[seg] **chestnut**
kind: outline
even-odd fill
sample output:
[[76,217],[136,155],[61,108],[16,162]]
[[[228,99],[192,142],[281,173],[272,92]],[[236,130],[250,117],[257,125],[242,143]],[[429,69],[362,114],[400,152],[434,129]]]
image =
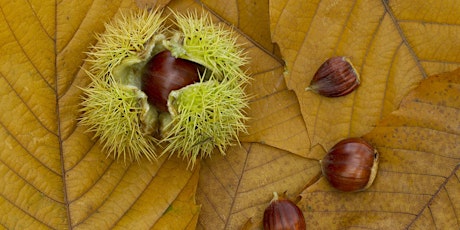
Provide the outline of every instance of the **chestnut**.
[[180,89],[186,86],[199,81],[199,71],[200,65],[187,60],[174,57],[168,49],[159,53],[149,60],[146,65],[142,77],[142,83],[141,90],[147,95],[149,103],[153,105],[159,110],[163,112],[168,112],[167,103],[168,97],[171,91]]
[[289,200],[284,197],[279,197],[275,191],[274,193],[274,197],[271,201],[268,207],[264,210],[263,223],[264,230],[285,230],[289,229],[296,230],[306,230],[306,225],[305,220],[302,212],[296,204]]
[[329,58],[322,64],[314,75],[310,83],[310,86],[305,89],[308,91],[310,90],[323,96],[330,97],[337,97],[344,96],[354,91],[360,84],[360,78],[358,73],[351,62],[348,58],[341,56]]
[[324,158],[320,161],[322,172],[329,183],[335,188],[339,190],[348,192],[355,191],[361,191],[371,186],[376,176],[377,170],[378,169],[379,155],[376,149],[370,144],[362,138],[347,138],[334,145],[328,152]]

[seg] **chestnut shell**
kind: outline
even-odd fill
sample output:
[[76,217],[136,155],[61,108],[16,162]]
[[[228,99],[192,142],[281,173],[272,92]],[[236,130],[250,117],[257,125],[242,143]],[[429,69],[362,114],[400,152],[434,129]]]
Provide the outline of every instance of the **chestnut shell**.
[[301,230],[306,230],[306,225],[305,220],[302,212],[296,204],[289,200],[283,197],[278,197],[276,193],[274,199],[270,202],[269,206],[265,209],[263,219],[263,224],[264,230],[282,230],[286,229]]
[[349,59],[345,57],[340,56],[330,58],[322,64],[314,75],[307,90],[311,90],[323,96],[330,97],[337,97],[344,96],[352,92],[359,86],[360,82],[359,75]]
[[341,141],[332,147],[326,155],[321,161],[321,166],[323,174],[330,184],[335,188],[339,190],[348,192],[353,191],[360,191],[369,187],[372,183],[376,175],[378,165],[379,155],[375,148],[362,138],[349,138]]
[[171,91],[180,89],[186,86],[199,81],[199,65],[193,62],[187,60],[174,57],[168,49],[159,53],[149,60],[146,65],[142,77],[142,84],[141,89],[147,95],[149,103],[153,105],[162,112],[168,112],[167,103],[168,97]]

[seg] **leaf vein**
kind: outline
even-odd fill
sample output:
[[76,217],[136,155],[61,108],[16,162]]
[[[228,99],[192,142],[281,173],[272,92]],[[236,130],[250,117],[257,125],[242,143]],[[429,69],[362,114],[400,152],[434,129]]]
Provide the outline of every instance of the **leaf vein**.
[[238,181],[235,192],[234,198],[232,199],[230,207],[227,214],[228,219],[226,220],[224,229],[228,229],[228,225],[230,224],[231,215],[233,212],[234,207],[235,209],[236,196],[241,192],[239,192],[242,180],[246,171],[246,170],[248,163],[249,154],[251,154],[251,149],[252,151],[253,144],[250,144],[250,145],[247,151],[246,150],[246,155],[244,158],[243,166],[242,171],[238,180]]
[[[1,197],[9,203],[28,216],[42,224],[46,226],[50,229],[54,229],[53,227],[47,224],[30,213],[26,210],[21,207],[20,207],[15,203],[6,197],[2,194],[1,193]],[[37,226],[33,226],[36,228],[37,228]]]
[[[284,176],[279,178],[275,180],[273,180],[267,183],[261,184],[257,184],[257,186],[253,188],[248,189],[244,191],[239,192],[238,194],[243,194],[253,192],[257,190],[261,189],[276,183],[292,177],[295,175],[299,175],[302,172],[308,169],[306,168],[301,168],[298,170],[292,171],[288,174],[284,175]],[[236,210],[233,212],[232,213],[233,215],[240,212],[244,211],[247,207],[241,207],[241,209],[240,210]],[[254,183],[253,183],[254,185],[256,184]],[[236,200],[235,198],[234,200]]]
[[383,116],[384,116],[385,102],[386,99],[388,95],[387,96],[388,91],[389,79],[391,74],[390,73],[395,61],[395,58],[397,54],[401,47],[402,47],[403,43],[401,42],[393,53],[393,56],[392,56],[390,65],[388,69],[387,75],[384,88],[384,95],[383,95],[380,113],[380,117],[379,120],[382,120]]
[[55,136],[58,136],[56,132],[47,127],[27,103],[20,94],[16,90],[11,83],[4,75],[0,73],[0,75],[5,81],[8,85],[9,87],[24,105],[27,109],[37,121],[44,129]]
[[13,138],[16,143],[27,153],[35,160],[40,163],[43,167],[47,169],[54,174],[61,176],[59,173],[52,169],[43,162],[37,158],[33,153],[28,150],[24,144],[17,139],[15,135],[12,134],[10,130],[6,127],[4,123],[0,121],[0,125],[11,138]]
[[68,46],[75,37],[77,32],[80,30],[81,26],[83,23],[85,18],[87,18],[87,16],[93,6],[95,2],[96,1],[91,1],[91,5],[88,10],[85,11],[85,17],[84,15],[83,20],[80,20],[80,23],[75,31],[72,35],[69,35],[70,37],[65,45],[61,46],[63,47],[61,52],[63,52]]
[[[213,168],[211,168],[205,163],[204,163],[207,167],[209,170],[209,171],[214,178],[215,178],[219,185],[221,185],[222,188],[224,188],[224,190],[229,197],[233,198],[231,194],[230,195],[230,191],[227,190],[228,186],[225,186],[220,179],[220,177],[218,177],[212,169]],[[233,170],[233,174],[236,176],[237,176],[234,172]],[[228,173],[227,175],[226,173],[226,177],[229,177]],[[203,160],[202,162],[204,162]]]
[[[83,223],[88,219],[95,213],[97,213],[100,208],[109,200],[109,198],[113,193],[123,180],[123,179],[129,170],[127,169],[125,170],[124,170],[123,174],[117,182],[113,189],[110,192],[104,200],[99,206],[93,209],[93,211],[87,213],[87,216],[81,220],[82,221],[76,223],[71,226],[72,227],[74,228]],[[75,199],[74,201],[76,201]],[[70,216],[69,217],[70,219]]]
[[[377,37],[378,30],[381,28],[383,21],[385,17],[386,13],[384,13],[380,18],[378,24],[375,28],[372,34],[371,38],[366,46],[362,64],[361,64],[359,72],[362,72],[362,70],[366,64],[366,61],[368,56],[372,51],[371,52],[371,47]],[[355,116],[355,105],[357,100],[358,94],[354,92],[353,97],[353,105],[351,108],[350,120],[353,121],[353,117]],[[350,136],[352,132],[353,128],[354,122],[350,122],[350,124],[348,128],[348,135],[346,136]],[[357,119],[358,121],[361,119]],[[388,74],[387,77],[388,79]]]
[[339,37],[341,37],[337,40],[336,45],[334,48],[334,53],[337,53],[337,49],[339,45],[342,40],[343,35],[344,35],[347,23],[350,21],[350,18],[356,6],[357,1],[355,0],[350,8],[350,9],[347,14],[347,18],[345,20],[341,29],[341,31]]
[[67,172],[71,171],[72,170],[83,161],[83,160],[88,154],[96,145],[97,142],[92,142],[92,145],[90,147],[77,162],[72,166],[65,170]]
[[27,0],[27,2],[32,12],[37,20],[39,24],[42,29],[47,35],[49,39],[55,42],[55,40],[52,36],[52,35],[48,33],[48,32],[45,28],[42,22],[38,16],[36,11],[33,7],[30,1],[31,0]]
[[458,159],[458,158],[447,156],[435,153],[436,152],[431,152],[423,151],[412,149],[399,148],[395,148],[387,146],[378,146],[378,148],[383,148],[395,150],[400,150],[409,152],[413,152],[424,153],[433,155],[449,159],[454,159],[452,160]]
[[5,162],[4,161],[0,159],[0,162],[4,165],[11,171],[15,174],[27,184],[31,186],[33,188],[38,192],[53,201],[59,204],[63,204],[63,202],[57,200],[49,196],[49,195],[42,191],[34,185],[28,180],[21,175],[14,169]]
[[[412,226],[419,217],[421,217],[423,212],[427,209],[429,210],[431,214],[430,216],[433,217],[433,214],[431,209],[431,205],[436,197],[438,197],[438,196],[443,189],[445,189],[447,183],[449,179],[456,175],[455,174],[456,171],[460,169],[460,165],[459,163],[453,171],[452,169],[452,172],[446,179],[438,188],[437,190],[432,196],[426,204],[419,212],[416,217],[408,226],[408,227]],[[433,220],[435,224],[437,223]]]
[[[203,196],[214,211],[214,213],[216,213],[218,217],[221,221],[223,223],[225,223],[224,216],[219,214],[219,213],[215,204],[212,202],[210,200],[206,194],[201,187],[202,186],[198,186],[198,188],[196,189],[200,190],[200,194],[203,194]],[[233,197],[232,199],[234,199]]]
[[103,177],[113,164],[114,161],[112,161],[106,168],[102,174],[100,175],[99,176],[89,188],[84,191],[78,196],[73,199],[68,201],[69,205],[83,197],[86,194],[93,188],[96,186],[96,185]]
[[389,5],[388,1],[382,0],[382,3],[385,9],[385,10],[389,15],[392,21],[395,28],[398,32],[404,44],[407,48],[410,54],[415,61],[417,67],[422,75],[422,76],[425,80],[428,76],[425,70],[421,64],[414,50],[410,45],[402,29],[398,23],[398,20],[393,13],[392,9]]
[[21,50],[24,55],[40,77],[46,84],[49,88],[55,92],[56,92],[54,88],[51,83],[46,80],[44,76],[32,60],[28,54],[24,49],[22,44],[20,42],[14,31],[9,22],[7,19],[2,7],[0,5],[0,11],[2,15],[11,34]]
[[460,26],[460,24],[449,23],[437,22],[431,21],[427,21],[412,19],[398,19],[398,22],[407,23],[416,23],[426,25],[433,25],[457,27]]

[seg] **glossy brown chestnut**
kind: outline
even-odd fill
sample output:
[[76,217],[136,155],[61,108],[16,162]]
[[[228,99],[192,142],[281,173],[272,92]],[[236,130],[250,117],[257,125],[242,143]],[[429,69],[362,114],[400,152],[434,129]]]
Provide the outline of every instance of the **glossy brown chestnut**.
[[267,208],[265,209],[263,219],[263,224],[264,230],[306,230],[306,225],[305,220],[302,211],[293,202],[283,197],[278,197],[278,193],[274,192],[274,197]]
[[349,59],[345,57],[332,57],[324,62],[318,69],[310,83],[310,86],[306,88],[307,91],[311,90],[323,96],[330,97],[338,97],[346,95],[350,93],[359,86],[360,82],[359,75]]
[[198,74],[199,65],[193,62],[183,59],[179,59],[172,56],[171,51],[165,50],[151,58],[146,65],[142,78],[142,91],[145,92],[148,97],[148,102],[152,104],[161,111],[166,112],[167,110],[167,103],[168,97],[171,91],[180,89],[186,86],[199,81],[199,72]]
[[348,138],[339,142],[331,148],[324,158],[320,161],[323,175],[333,187],[339,190],[348,192],[355,191],[360,191],[368,188],[374,182],[378,167],[379,155],[375,148],[363,139],[361,138]]

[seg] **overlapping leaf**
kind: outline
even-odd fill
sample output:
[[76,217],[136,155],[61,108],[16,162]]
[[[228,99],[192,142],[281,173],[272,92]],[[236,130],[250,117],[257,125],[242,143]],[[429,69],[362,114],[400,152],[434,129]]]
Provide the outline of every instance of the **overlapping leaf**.
[[[261,98],[254,99],[250,109],[261,112],[250,114],[255,117],[250,123],[250,132],[243,140],[252,142],[256,141],[301,155],[319,159],[324,155],[324,148],[329,147],[339,139],[349,136],[360,136],[370,130],[382,117],[396,109],[404,96],[424,77],[430,73],[455,68],[458,64],[458,60],[447,62],[442,59],[421,60],[413,47],[419,44],[415,41],[409,41],[402,25],[405,21],[397,11],[405,9],[402,3],[392,2],[390,6],[386,2],[364,1],[318,1],[314,2],[294,1],[270,1],[271,30],[274,41],[280,45],[281,53],[287,64],[286,81],[289,89],[293,89],[299,101],[307,129],[299,128],[305,124],[293,122],[282,122],[299,115],[296,111],[297,103],[291,98],[292,93],[284,90],[270,93],[266,90],[257,91],[258,88],[275,89],[274,85],[279,86],[277,78],[265,77],[256,79],[254,85],[258,85],[254,92],[261,92]],[[348,97],[337,99],[325,99],[304,90],[317,68],[328,56],[343,55],[350,56],[362,75],[363,84],[359,90]],[[212,193],[200,190],[197,197],[203,204],[203,211],[200,223],[205,228],[219,223],[229,229],[234,226],[242,227],[245,222],[232,212],[222,213],[218,216],[211,213],[222,206],[232,210],[234,205],[222,204],[217,202],[239,196],[237,192],[217,200],[210,199]],[[225,176],[209,170],[204,165],[202,175],[206,180],[200,184],[200,188],[211,187],[216,183],[222,187],[231,185]],[[211,1],[206,2],[230,22],[244,24],[243,17],[233,10],[217,7],[218,3]],[[250,211],[255,209],[246,208],[243,212],[255,222],[252,227],[259,228],[262,205],[255,205],[258,212]],[[260,194],[254,195],[245,199],[256,199],[258,204],[266,203],[269,198]],[[447,53],[452,57],[457,57],[458,51],[452,47],[456,40],[451,38],[446,41],[452,49]],[[293,180],[298,179],[294,173],[287,168],[278,172]],[[325,222],[324,226],[313,223],[310,227],[321,226],[327,229],[342,226]],[[258,182],[262,190],[267,187],[273,189],[270,181]],[[343,214],[344,221],[348,221],[347,216],[357,219],[354,212]],[[236,9],[244,5],[234,1],[229,8]],[[282,189],[289,188],[295,190],[296,186],[286,183]],[[310,171],[306,182],[318,175]],[[281,143],[290,143],[283,146],[272,141],[274,136]],[[413,210],[413,206],[405,205],[404,210]],[[387,204],[378,202],[374,205],[383,206]],[[305,205],[303,210],[309,210],[311,206]],[[428,70],[427,65],[438,66]],[[417,36],[416,31],[411,31],[413,36]],[[317,215],[327,216],[328,212]],[[419,49],[428,49],[426,45]],[[379,216],[384,219],[390,216]],[[418,21],[421,26],[424,21]],[[339,199],[337,205],[342,205]],[[223,190],[213,189],[214,192]],[[428,187],[433,185],[423,184]],[[218,217],[219,221],[213,221]]]
[[[228,150],[227,156],[216,156],[203,162],[201,170],[189,171],[180,159],[162,159],[157,163],[121,163],[106,159],[97,143],[76,124],[81,92],[79,88],[89,83],[81,70],[88,46],[95,41],[93,34],[104,30],[104,24],[121,9],[162,6],[168,1],[121,0],[109,2],[96,0],[88,1],[35,2],[31,1],[4,1],[0,2],[1,24],[0,98],[3,106],[0,118],[0,135],[4,141],[0,144],[0,226],[7,228],[107,228],[112,227],[194,229],[196,222],[204,229],[239,229],[252,218],[253,228],[259,228],[262,212],[274,191],[294,195],[319,174],[319,162],[302,157],[319,159],[334,142],[346,136],[360,136],[372,129],[378,120],[395,110],[404,96],[427,75],[459,67],[460,59],[457,43],[460,32],[458,13],[460,9],[455,0],[431,2],[358,0],[354,1],[319,0],[315,1],[271,0],[268,5],[259,1],[205,1],[206,7],[216,12],[216,21],[222,19],[242,33],[240,38],[252,60],[248,70],[255,78],[247,90],[253,96],[249,110],[248,134],[242,136],[242,148],[236,146]],[[368,137],[382,150],[382,169],[373,187],[367,192],[355,194],[340,194],[334,191],[322,180],[304,192],[301,206],[311,226],[327,229],[346,226],[400,229],[410,227],[435,226],[441,228],[458,227],[459,199],[458,136],[458,104],[458,87],[452,81],[446,92],[445,82],[435,80],[423,85],[418,94],[411,94],[399,110],[383,121]],[[362,84],[356,92],[346,97],[333,100],[320,97],[304,90],[316,69],[326,58],[335,55],[350,56],[362,77]],[[171,9],[181,11],[201,9],[200,5],[190,0],[176,0],[168,5]],[[276,53],[271,40],[277,43],[286,66],[270,52]],[[198,180],[199,184],[197,196],[202,212],[193,198]],[[375,212],[355,203],[368,204]],[[406,203],[413,198],[416,202]]]
[[[8,111],[30,113],[23,123],[12,123],[13,113],[5,113],[4,120],[6,147],[2,153],[3,179],[8,186],[2,192],[5,201],[2,205],[2,210],[11,210],[4,213],[2,222],[7,227],[18,226],[47,226],[53,228],[106,228],[110,227],[163,228],[169,226],[176,229],[195,227],[199,210],[194,201],[194,194],[197,183],[199,166],[192,172],[186,170],[183,162],[176,159],[162,159],[156,164],[146,163],[121,163],[105,158],[97,142],[77,124],[81,91],[79,87],[83,87],[90,81],[79,67],[84,64],[85,52],[90,44],[95,41],[93,34],[104,30],[103,23],[115,16],[120,9],[134,8],[134,3],[121,1],[108,5],[98,1],[76,4],[71,1],[64,1],[43,15],[57,13],[56,27],[44,32],[36,18],[31,17],[29,24],[44,34],[42,49],[39,53],[31,47],[30,54],[43,58],[36,62],[46,67],[35,67],[27,53],[23,54],[25,61],[15,63],[22,59],[14,57],[10,59],[13,67],[17,66],[20,71],[24,69],[23,62],[30,63],[32,68],[48,74],[38,73],[31,76],[35,79],[27,78],[26,74],[17,71],[10,74],[4,67],[5,80],[14,80],[14,73],[19,74],[19,80],[24,82],[4,84],[4,98],[12,103],[7,104]],[[254,119],[250,122],[251,132],[242,139],[253,140],[284,148],[295,148],[299,152],[307,148],[280,139],[275,135],[266,135],[282,129],[283,125],[290,124],[301,138],[305,137],[305,130],[294,95],[287,91],[281,73],[283,69],[281,64],[252,44],[249,40],[242,38],[242,43],[246,43],[246,51],[255,60],[261,57],[250,70],[254,77],[271,85],[253,84],[247,90],[254,94],[252,103],[256,109],[248,111]],[[179,1],[169,5],[172,9],[180,11],[200,9],[199,5],[191,1]],[[22,44],[16,44],[16,50],[4,52],[20,56],[26,47],[20,47],[33,39],[29,35]],[[278,97],[290,99],[291,113],[282,112],[287,106],[276,102]],[[271,98],[279,113],[284,115],[273,114],[271,107],[264,106],[264,97]],[[20,140],[28,128],[25,124],[37,125],[25,140]],[[27,94],[20,94],[14,89],[14,85],[25,87]],[[13,35],[5,33],[3,39],[21,42]],[[10,21],[16,28],[9,29],[11,33],[22,28],[11,19]],[[34,7],[26,6],[32,16],[37,13]],[[9,6],[8,11],[13,18],[16,14],[11,9],[19,6]],[[29,185],[30,189],[22,189],[23,193],[19,198],[16,192]],[[268,126],[263,124],[263,120],[274,122]],[[34,89],[48,88],[48,91],[42,89],[38,95]],[[21,144],[32,143],[29,149]],[[57,60],[48,64],[42,60]],[[239,220],[247,219],[245,215],[240,215]],[[37,81],[45,86],[37,87]],[[49,57],[38,55],[48,53]],[[29,202],[25,208],[20,205]],[[267,114],[258,113],[263,109]],[[39,170],[34,173],[27,169]],[[139,4],[148,4],[143,2],[135,2]],[[15,151],[21,147],[23,151]],[[271,190],[267,192],[269,198]],[[300,182],[295,185],[302,186]]]
[[[323,0],[303,2],[299,1],[271,0],[270,7],[272,37],[279,45],[289,71],[286,77],[288,88],[295,91],[300,103],[303,116],[309,131],[312,146],[319,144],[327,148],[343,138],[350,136],[359,136],[369,131],[378,120],[398,107],[400,100],[408,91],[416,86],[420,79],[430,74],[452,69],[460,66],[458,39],[460,32],[458,18],[451,18],[452,12],[460,12],[456,1],[433,2],[401,1],[376,1],[370,0],[348,1]],[[334,56],[349,56],[361,76],[362,83],[358,90],[350,95],[337,99],[323,98],[305,90],[318,67],[328,58]],[[318,159],[318,155],[313,152],[309,155]]]
[[202,203],[202,211],[199,221],[200,226],[206,229],[212,228],[219,229],[238,229],[251,218],[255,221],[260,221],[264,209],[271,199],[274,191],[281,193],[285,191],[292,195],[300,192],[304,186],[304,182],[318,174],[319,166],[318,161],[306,159],[293,155],[292,151],[301,154],[308,151],[307,133],[300,112],[299,106],[292,91],[287,90],[282,75],[283,68],[278,61],[256,47],[248,47],[247,51],[253,61],[250,70],[253,74],[254,79],[248,90],[253,95],[248,113],[251,119],[248,123],[248,134],[241,137],[243,142],[259,142],[243,144],[243,148],[236,146],[230,149],[225,156],[215,156],[202,162],[202,167],[200,181],[198,189],[197,202]]
[[460,225],[459,211],[460,185],[459,175],[460,163],[460,69],[454,72],[430,77],[422,82],[422,84],[402,101],[401,108],[392,113],[384,119],[369,133],[363,137],[374,144],[380,153],[380,162],[378,175],[372,187],[364,192],[354,193],[344,193],[333,190],[323,178],[302,193],[303,198],[299,204],[303,209],[308,225],[320,229],[354,228],[361,227],[380,229],[406,229],[410,228],[423,229],[457,229]]

